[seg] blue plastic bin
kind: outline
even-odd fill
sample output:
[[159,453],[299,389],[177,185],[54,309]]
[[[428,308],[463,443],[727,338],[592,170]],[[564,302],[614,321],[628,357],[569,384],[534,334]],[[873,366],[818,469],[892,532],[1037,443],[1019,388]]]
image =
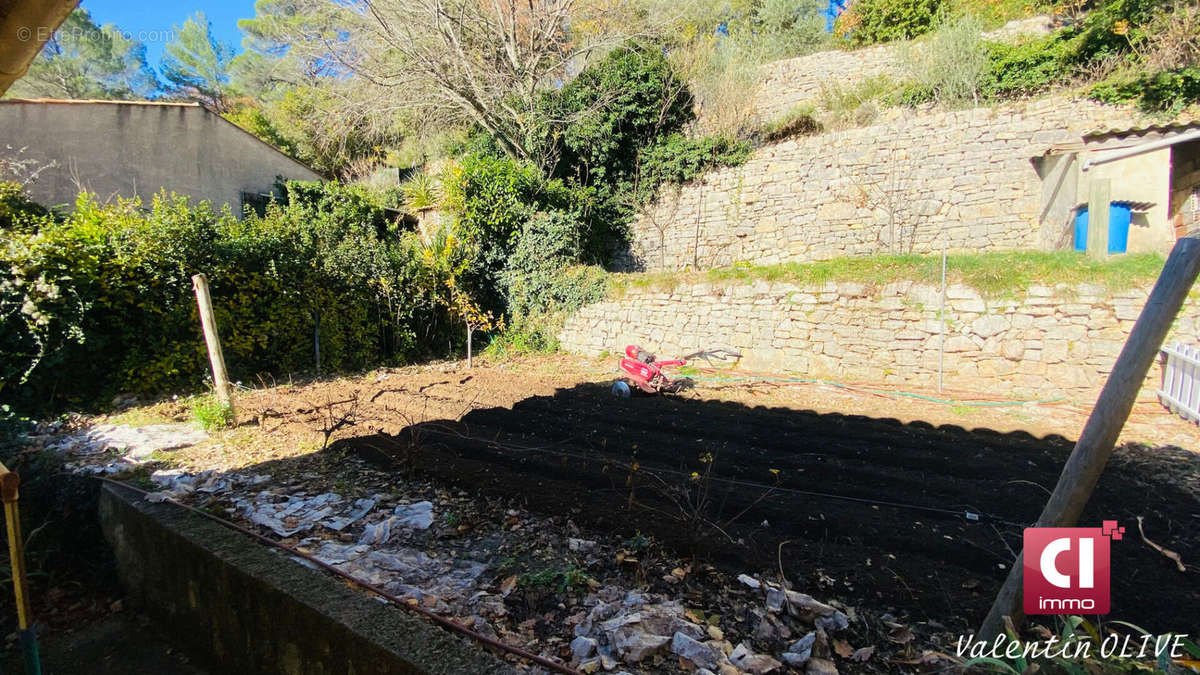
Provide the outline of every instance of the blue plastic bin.
[[[1108,254],[1125,253],[1127,249],[1132,210],[1130,204],[1126,202],[1111,202],[1109,208]],[[1077,211],[1075,220],[1074,237],[1074,250],[1079,251],[1086,251],[1088,234],[1088,208],[1084,206]]]

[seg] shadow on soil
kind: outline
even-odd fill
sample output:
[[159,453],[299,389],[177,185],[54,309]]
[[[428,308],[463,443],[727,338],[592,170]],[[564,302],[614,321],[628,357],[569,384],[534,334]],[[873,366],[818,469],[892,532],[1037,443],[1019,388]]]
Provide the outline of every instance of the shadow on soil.
[[[783,573],[800,590],[855,605],[907,613],[916,618],[972,626],[983,617],[1021,542],[1022,527],[1037,517],[1073,445],[1065,439],[930,424],[670,397],[613,398],[606,384],[583,384],[548,396],[530,397],[511,408],[475,409],[460,421],[438,420],[409,426],[395,436],[379,433],[337,441],[329,451],[350,451],[397,472],[412,471],[483,494],[523,501],[531,510],[561,516],[622,536],[649,535],[683,553],[692,552],[733,573]],[[1185,563],[1200,566],[1200,456],[1179,449],[1126,446],[1117,451],[1082,519],[1083,526],[1115,518],[1130,532],[1113,550],[1113,617],[1156,631],[1200,632],[1197,615],[1183,609],[1200,605],[1200,577],[1195,566],[1183,572],[1138,536],[1137,519],[1143,517],[1146,537],[1180,554]]]

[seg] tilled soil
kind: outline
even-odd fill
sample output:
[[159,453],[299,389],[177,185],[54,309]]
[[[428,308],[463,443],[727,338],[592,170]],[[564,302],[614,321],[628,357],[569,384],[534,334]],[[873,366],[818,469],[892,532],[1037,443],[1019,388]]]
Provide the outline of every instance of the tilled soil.
[[[584,384],[521,400],[511,407],[480,408],[463,415],[343,438],[337,444],[393,466],[524,503],[533,511],[569,515],[581,522],[626,536],[649,535],[684,552],[693,552],[731,572],[780,572],[795,584],[846,602],[966,629],[979,623],[1009,569],[1024,526],[1037,518],[1072,446],[1064,439],[929,424],[668,396],[615,399],[604,384]],[[1118,450],[1081,521],[1084,526],[1115,519],[1128,528],[1125,540],[1113,544],[1112,618],[1129,621],[1153,632],[1200,632],[1200,616],[1186,608],[1200,605],[1200,576],[1194,566],[1185,571],[1141,539],[1137,526],[1140,517],[1147,537],[1193,565],[1200,559],[1200,456],[1176,448],[1127,445]]]

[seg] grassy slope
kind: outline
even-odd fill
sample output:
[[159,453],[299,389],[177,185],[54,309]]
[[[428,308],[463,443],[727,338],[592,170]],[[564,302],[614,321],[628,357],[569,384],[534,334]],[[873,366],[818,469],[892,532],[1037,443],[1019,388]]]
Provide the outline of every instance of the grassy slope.
[[[975,254],[953,254],[947,256],[947,279],[949,283],[959,283],[975,288],[983,295],[993,297],[1016,295],[1032,285],[1091,283],[1116,291],[1151,282],[1156,279],[1165,261],[1159,254],[1132,254],[1099,261],[1071,251],[1056,252],[1002,252]],[[759,280],[810,285],[841,281],[856,281],[876,285],[905,280],[935,284],[941,284],[941,255],[885,255],[869,257],[841,258],[827,261],[759,266],[742,264],[700,272],[661,272],[612,275],[611,284],[615,296],[636,289],[670,289],[682,284],[704,282],[731,285]]]

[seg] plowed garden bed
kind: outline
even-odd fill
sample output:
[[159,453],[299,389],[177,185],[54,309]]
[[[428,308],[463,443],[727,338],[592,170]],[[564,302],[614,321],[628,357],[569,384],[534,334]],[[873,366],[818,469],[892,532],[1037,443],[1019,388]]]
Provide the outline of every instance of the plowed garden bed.
[[[694,552],[733,572],[780,572],[800,587],[859,606],[898,612],[955,627],[971,627],[983,617],[1020,544],[1022,526],[1036,519],[1072,445],[1058,435],[1039,439],[1023,432],[1001,433],[879,418],[743,405],[735,402],[669,397],[615,399],[603,383],[575,385],[551,395],[531,396],[510,407],[477,408],[460,418],[420,422],[392,433],[379,432],[344,438],[336,444],[401,471],[411,468],[430,477],[494,495],[522,500],[533,510],[562,515],[626,536],[649,535],[684,552]],[[1083,525],[1116,518],[1130,534],[1113,548],[1113,617],[1154,631],[1200,632],[1200,616],[1189,609],[1200,605],[1200,536],[1200,456],[1177,448],[1127,445],[1118,450],[1083,518]],[[1178,553],[1190,567],[1186,573],[1142,540],[1136,525],[1141,517],[1147,538]]]

